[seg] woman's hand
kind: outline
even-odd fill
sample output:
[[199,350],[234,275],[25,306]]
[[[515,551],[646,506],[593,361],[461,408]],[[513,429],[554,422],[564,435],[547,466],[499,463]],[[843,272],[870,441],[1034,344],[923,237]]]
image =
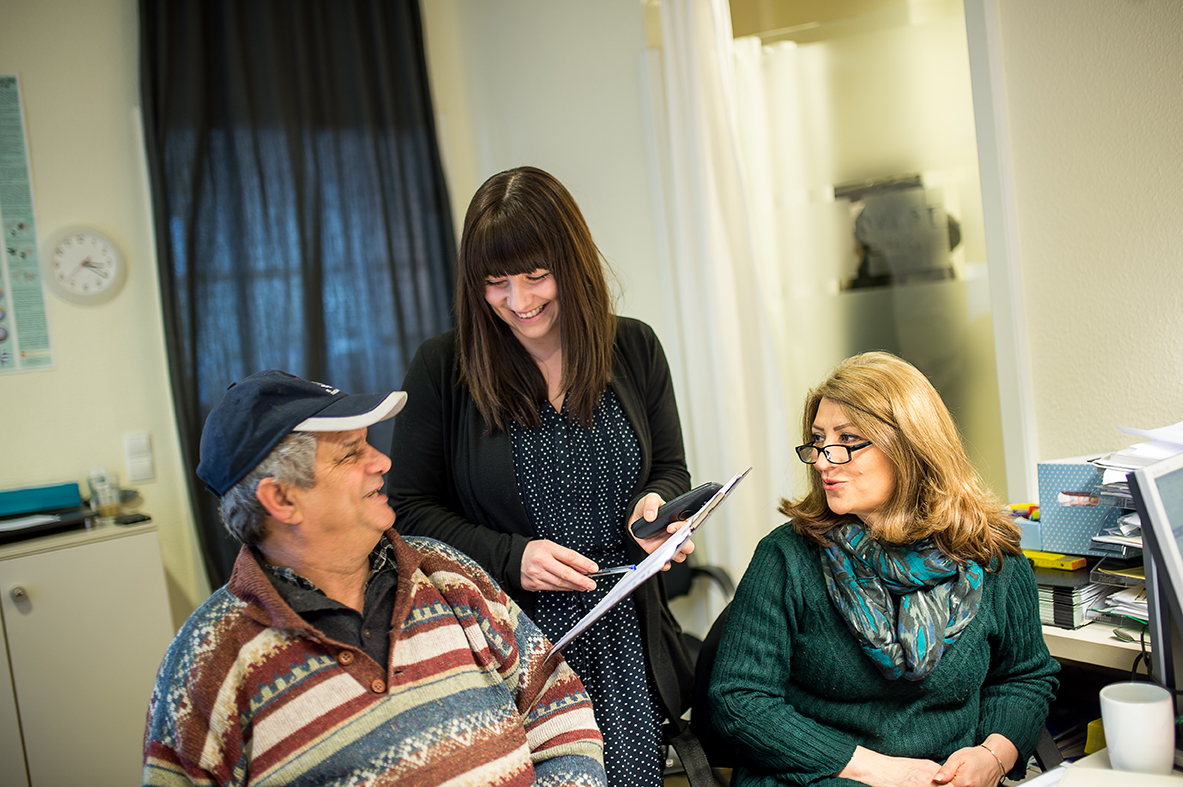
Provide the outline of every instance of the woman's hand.
[[583,591],[596,589],[595,582],[584,575],[599,570],[594,562],[575,551],[548,540],[532,540],[527,545],[523,553],[521,565],[521,584],[523,589],[529,591],[549,590],[556,591],[578,590]]
[[[679,521],[672,522],[668,525],[664,534],[658,533],[648,538],[637,538],[632,531],[632,524],[641,519],[651,522],[656,518],[657,511],[665,501],[658,493],[648,493],[638,501],[628,522],[628,532],[649,555],[662,545],[669,535],[680,529],[683,523]],[[673,558],[673,562],[683,562],[694,549],[694,545],[691,540],[687,540]],[[671,567],[668,562],[661,570],[665,571]]]
[[984,746],[989,747],[989,751],[981,745],[963,748],[956,751],[949,757],[934,778],[934,783],[956,787],[994,787],[1011,769],[1018,758],[1018,751],[1011,741],[1003,736],[995,733],[987,737]]
[[[887,756],[857,745],[855,753],[848,764],[835,775],[863,783],[871,787],[933,787],[937,775],[941,770],[941,766],[934,761],[929,760]],[[981,750],[983,754],[989,755],[986,751]]]

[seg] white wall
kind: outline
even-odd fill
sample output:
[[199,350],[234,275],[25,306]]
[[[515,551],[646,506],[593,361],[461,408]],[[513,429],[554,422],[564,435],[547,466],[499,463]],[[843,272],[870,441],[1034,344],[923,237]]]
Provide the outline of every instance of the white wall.
[[67,481],[84,481],[91,466],[104,466],[126,478],[122,434],[148,430],[154,446],[156,481],[135,485],[143,499],[142,509],[156,520],[175,621],[179,623],[209,592],[198,554],[179,452],[166,361],[146,173],[138,114],[138,23],[135,0],[0,0],[0,73],[19,75],[26,121],[39,244],[65,225],[89,224],[110,235],[123,249],[130,270],[124,288],[113,300],[98,306],[74,305],[46,292],[45,298],[55,364],[52,370],[0,374],[0,489]]
[[[1009,126],[1019,277],[1025,308],[1021,315],[1030,361],[1035,456],[1044,459],[1117,449],[1133,442],[1112,425],[1157,426],[1183,420],[1183,390],[1176,362],[1183,357],[1183,312],[1176,295],[1183,290],[1183,171],[1177,129],[1183,126],[1183,50],[1177,44],[1183,25],[1183,6],[1172,0],[1040,0],[989,0],[998,10],[1004,73],[999,89]],[[521,0],[491,4],[475,0],[429,0],[423,5],[430,50],[449,40],[464,63],[431,61],[437,107],[446,112],[459,84],[468,92],[467,144],[480,177],[468,176],[465,193],[497,169],[528,161],[553,170],[575,190],[598,240],[614,263],[627,258],[625,308],[668,332],[660,311],[645,315],[656,278],[650,267],[653,230],[642,225],[654,218],[643,199],[627,200],[646,191],[639,119],[639,79],[630,75],[633,55],[644,47],[640,0],[589,3]],[[441,90],[440,74],[450,74],[455,82]]]
[[1179,129],[1183,127],[1183,5],[1173,0],[997,0],[1004,76],[1003,97],[1009,118],[1019,259],[1033,387],[1038,460],[1118,449],[1135,441],[1112,427],[1116,424],[1153,428],[1183,420],[1183,304],[1183,160]]
[[657,294],[656,225],[651,205],[643,123],[641,58],[646,45],[640,0],[425,0],[422,4],[431,78],[452,202],[460,219],[475,189],[492,174],[519,165],[534,165],[550,172],[569,188],[583,212],[598,246],[622,281],[619,312],[648,321],[662,334],[662,312]]

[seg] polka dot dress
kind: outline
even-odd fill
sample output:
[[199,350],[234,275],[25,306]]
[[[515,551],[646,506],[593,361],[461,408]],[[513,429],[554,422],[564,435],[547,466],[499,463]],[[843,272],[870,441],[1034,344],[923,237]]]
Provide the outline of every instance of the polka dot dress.
[[[640,451],[636,437],[616,396],[609,388],[594,411],[592,430],[568,421],[566,405],[560,415],[548,402],[541,406],[542,427],[527,430],[514,423],[511,432],[516,477],[521,497],[538,535],[577,551],[595,561],[601,569],[625,564],[625,509],[640,469]],[[563,653],[588,690],[605,743],[605,763],[609,784],[618,787],[661,787],[660,717],[648,686],[640,628],[631,595],[616,605],[596,623],[564,648]],[[535,621],[552,642],[568,631],[611,590],[620,575],[597,578],[597,589],[589,592],[538,592]]]

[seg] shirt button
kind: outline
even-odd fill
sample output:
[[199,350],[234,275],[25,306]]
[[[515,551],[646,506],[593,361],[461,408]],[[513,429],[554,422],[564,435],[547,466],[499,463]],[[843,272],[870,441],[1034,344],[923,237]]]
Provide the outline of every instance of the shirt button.
[[352,663],[354,659],[354,654],[349,651],[342,651],[338,656],[338,661],[341,665],[346,666]]
[[383,694],[386,690],[386,686],[385,682],[379,679],[375,679],[371,684],[371,689],[374,693],[379,694]]

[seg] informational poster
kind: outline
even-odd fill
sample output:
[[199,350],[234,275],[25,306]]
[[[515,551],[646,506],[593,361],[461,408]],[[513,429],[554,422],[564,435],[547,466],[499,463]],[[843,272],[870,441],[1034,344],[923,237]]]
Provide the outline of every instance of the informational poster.
[[27,140],[18,78],[14,75],[0,75],[0,225],[3,229],[3,254],[0,258],[0,373],[46,367],[53,365],[38,254]]

